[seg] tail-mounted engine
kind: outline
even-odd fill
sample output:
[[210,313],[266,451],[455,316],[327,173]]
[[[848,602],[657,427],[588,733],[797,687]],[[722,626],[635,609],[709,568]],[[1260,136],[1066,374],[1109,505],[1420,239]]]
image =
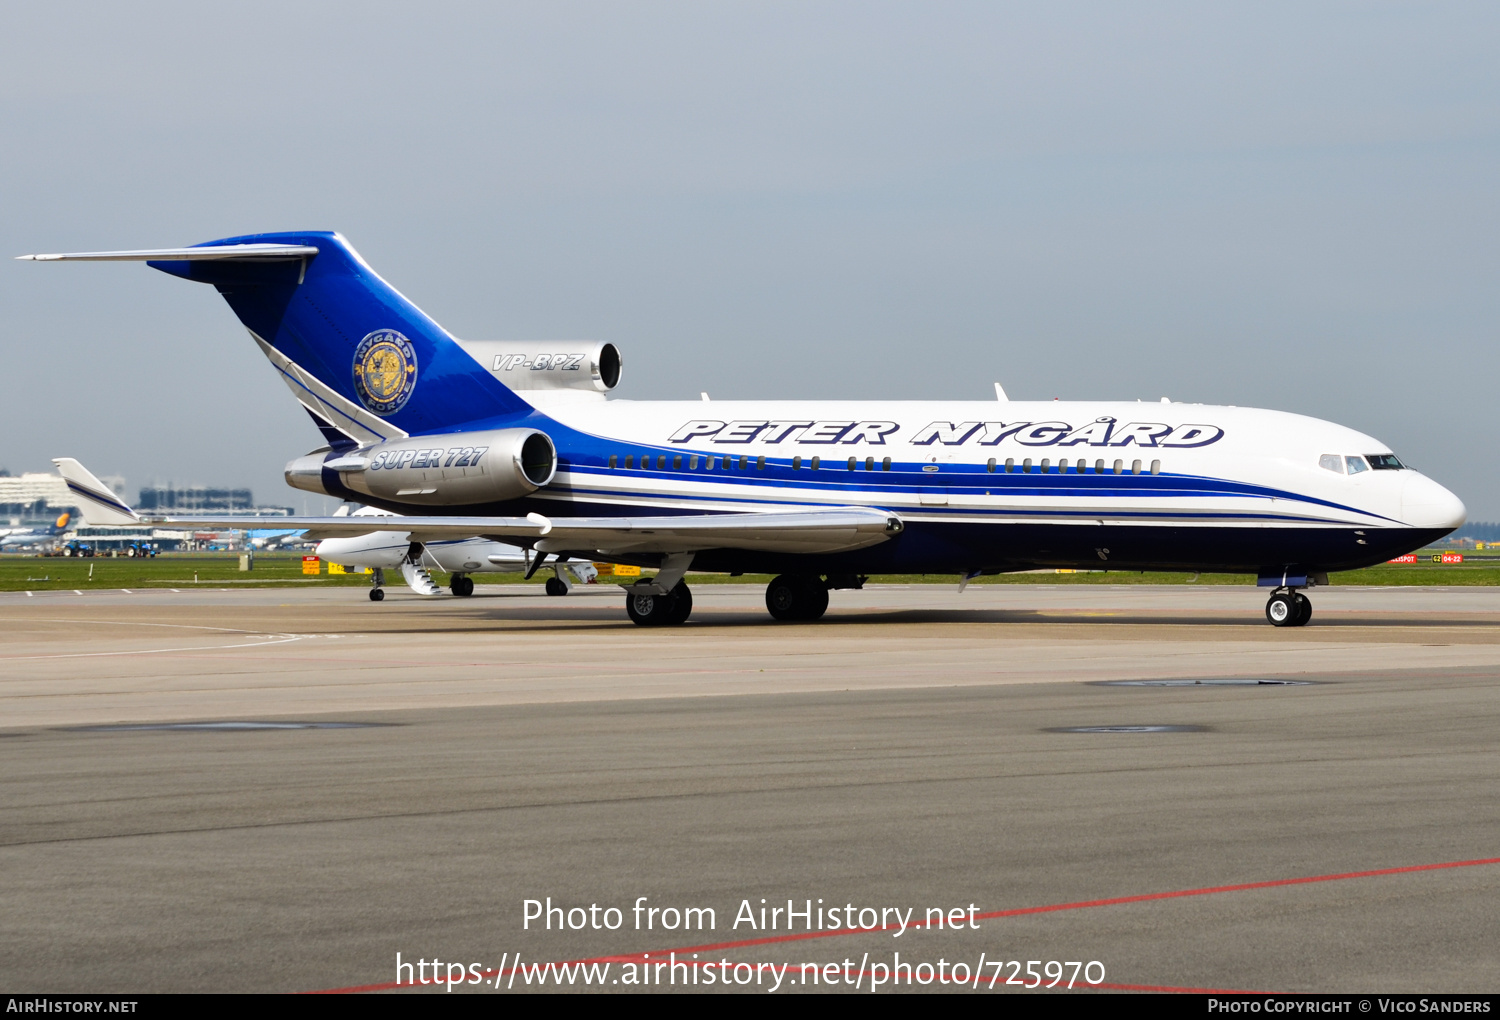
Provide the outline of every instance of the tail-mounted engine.
[[377,498],[420,505],[447,506],[500,502],[524,497],[552,481],[558,465],[555,446],[545,433],[532,429],[521,428],[409,438],[385,442],[337,455],[324,449],[289,462],[284,473],[289,486],[326,494],[325,474],[335,474],[346,488]]
[[557,390],[579,390],[603,393],[614,389],[620,381],[622,363],[619,350],[612,343],[593,341],[465,341],[458,341],[463,349],[504,385],[516,391]]

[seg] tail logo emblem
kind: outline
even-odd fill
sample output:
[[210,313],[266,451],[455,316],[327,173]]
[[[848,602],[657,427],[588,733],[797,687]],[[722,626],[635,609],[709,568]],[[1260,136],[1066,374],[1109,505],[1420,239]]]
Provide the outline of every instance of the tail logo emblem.
[[371,411],[382,416],[393,414],[404,406],[414,390],[417,376],[416,356],[411,341],[395,330],[379,330],[366,335],[357,346],[353,361],[354,388],[361,402]]

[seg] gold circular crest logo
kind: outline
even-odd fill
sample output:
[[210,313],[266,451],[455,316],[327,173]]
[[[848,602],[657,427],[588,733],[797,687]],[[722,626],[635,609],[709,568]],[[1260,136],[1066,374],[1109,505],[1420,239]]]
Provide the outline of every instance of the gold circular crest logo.
[[368,409],[379,415],[389,415],[404,407],[416,384],[417,366],[415,352],[409,340],[395,330],[380,330],[368,334],[357,346],[353,362],[354,387],[359,398]]

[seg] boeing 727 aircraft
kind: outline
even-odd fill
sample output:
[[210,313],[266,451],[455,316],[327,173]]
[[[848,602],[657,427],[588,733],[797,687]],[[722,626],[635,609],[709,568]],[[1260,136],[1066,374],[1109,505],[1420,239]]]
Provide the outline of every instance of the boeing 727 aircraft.
[[[813,620],[824,614],[831,589],[857,588],[875,572],[980,574],[1053,567],[1250,573],[1271,590],[1265,615],[1276,626],[1303,626],[1312,614],[1304,591],[1334,572],[1372,565],[1435,541],[1464,523],[1465,507],[1453,493],[1401,463],[1383,442],[1333,423],[1277,411],[1164,402],[908,402],[838,401],[637,402],[606,398],[620,378],[620,355],[612,344],[458,341],[386,283],[334,232],[244,235],[178,249],[21,256],[35,261],[132,260],[217,289],[322,432],[326,445],[286,465],[289,485],[402,513],[412,544],[478,537],[534,550],[533,571],[550,558],[602,559],[660,569],[627,591],[626,613],[640,625],[681,624],[692,610],[687,570],[774,573],[765,602],[777,620]],[[74,460],[57,461],[91,523],[142,520]],[[311,538],[360,536],[389,525],[355,517],[275,518],[276,527],[307,527]]]

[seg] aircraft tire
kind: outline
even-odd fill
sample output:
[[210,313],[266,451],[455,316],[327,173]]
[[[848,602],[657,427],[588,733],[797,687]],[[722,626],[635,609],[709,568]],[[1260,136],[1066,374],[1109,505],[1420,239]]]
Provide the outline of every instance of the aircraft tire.
[[461,597],[467,597],[472,595],[474,591],[474,584],[473,579],[465,575],[455,575],[451,581],[450,589],[453,595]]
[[691,592],[685,582],[679,581],[672,591],[672,609],[667,622],[672,625],[683,624],[689,617],[693,607],[693,600]]
[[812,576],[805,580],[807,599],[802,620],[813,621],[821,618],[825,613],[829,604],[829,597],[828,590],[817,576]]
[[1279,593],[1274,595],[1268,600],[1265,612],[1268,622],[1277,627],[1298,626],[1297,622],[1301,615],[1292,593]]
[[385,596],[383,589],[378,588],[370,589],[369,596],[370,600],[374,602],[378,602],[383,600]]
[[634,591],[626,589],[626,611],[632,622],[642,626],[660,626],[671,623],[676,601],[675,593],[663,596]]
[[775,619],[786,621],[809,621],[819,619],[828,607],[828,591],[818,577],[806,575],[780,575],[771,582],[766,591],[766,603],[768,610]]
[[568,586],[560,579],[556,577],[551,577],[546,580],[545,585],[546,593],[550,596],[564,596],[568,594]]
[[1296,592],[1293,596],[1297,611],[1297,620],[1291,625],[1298,627],[1305,626],[1310,620],[1312,616],[1312,607],[1310,599],[1301,592]]

